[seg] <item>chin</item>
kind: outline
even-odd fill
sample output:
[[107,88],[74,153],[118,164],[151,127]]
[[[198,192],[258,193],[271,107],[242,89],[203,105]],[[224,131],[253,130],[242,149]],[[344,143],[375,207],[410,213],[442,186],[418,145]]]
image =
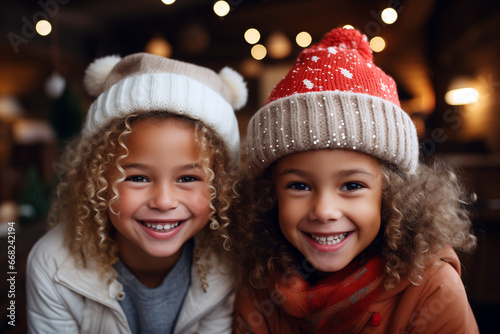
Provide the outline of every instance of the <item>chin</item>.
[[347,265],[341,266],[334,266],[328,265],[330,266],[315,266],[315,268],[319,271],[327,274],[334,273],[340,271],[346,267],[347,267]]
[[349,262],[347,261],[328,260],[326,259],[320,261],[316,261],[312,258],[308,259],[309,263],[317,270],[326,274],[340,271],[346,267],[348,266]]

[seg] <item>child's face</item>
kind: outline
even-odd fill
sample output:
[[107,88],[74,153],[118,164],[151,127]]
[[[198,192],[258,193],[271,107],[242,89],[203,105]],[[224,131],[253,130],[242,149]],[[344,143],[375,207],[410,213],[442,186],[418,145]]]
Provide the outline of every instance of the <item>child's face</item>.
[[121,249],[126,246],[127,253],[147,261],[148,257],[161,258],[174,257],[175,261],[183,244],[201,230],[209,221],[209,190],[205,182],[206,176],[198,163],[199,157],[194,137],[194,129],[176,119],[158,120],[144,119],[134,124],[132,133],[126,143],[130,155],[121,164],[126,173],[126,179],[118,184],[119,200],[113,207],[117,215],[108,210],[109,217],[118,234],[117,238],[121,256],[125,253]]
[[372,242],[378,234],[381,224],[382,178],[380,164],[376,159],[361,153],[345,150],[316,150],[292,154],[279,160],[276,166],[275,185],[279,209],[279,224],[284,235],[305,257],[315,268],[323,272],[335,272],[344,268]]

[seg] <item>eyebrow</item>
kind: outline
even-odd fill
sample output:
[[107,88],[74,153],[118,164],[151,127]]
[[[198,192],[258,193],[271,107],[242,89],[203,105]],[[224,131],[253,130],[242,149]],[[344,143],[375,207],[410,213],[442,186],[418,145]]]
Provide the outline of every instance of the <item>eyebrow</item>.
[[286,169],[282,171],[276,176],[282,176],[287,174],[291,174],[306,175],[307,173],[307,172],[297,169]]
[[[340,176],[345,177],[351,176],[357,174],[364,174],[373,177],[375,177],[375,175],[364,169],[349,169],[345,170],[341,170],[339,173]],[[280,172],[277,176],[282,176],[288,174],[295,174],[299,175],[304,176],[308,175],[308,172],[299,169],[295,169],[291,168],[292,169],[286,169]]]
[[146,169],[147,167],[146,165],[138,163],[128,163],[124,165],[121,167],[124,169],[136,168],[137,169]]
[[[193,164],[188,164],[182,165],[175,168],[179,171],[185,171],[193,169],[201,169],[201,165],[197,163],[191,163]],[[128,163],[122,166],[123,169],[129,169],[133,168],[138,169],[147,169],[151,168],[147,165],[139,163]]]
[[350,169],[348,170],[342,170],[339,174],[343,176],[350,176],[356,174],[364,174],[370,176],[375,177],[375,175],[364,169]]

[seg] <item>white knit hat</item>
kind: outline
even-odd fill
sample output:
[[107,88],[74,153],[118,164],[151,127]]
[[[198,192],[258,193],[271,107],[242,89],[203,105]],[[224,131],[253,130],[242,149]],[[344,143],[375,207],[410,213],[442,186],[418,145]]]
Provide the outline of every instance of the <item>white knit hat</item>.
[[243,107],[247,99],[247,88],[240,74],[227,67],[218,74],[210,69],[183,62],[145,53],[136,53],[123,58],[116,56],[110,56],[98,59],[88,66],[85,74],[84,83],[87,90],[92,96],[98,96],[89,109],[86,121],[82,133],[83,137],[90,137],[113,119],[125,117],[130,114],[139,112],[160,111],[166,111],[201,121],[217,133],[226,144],[233,157],[238,161],[240,142],[238,125],[234,110]]
[[320,43],[302,51],[291,70],[273,90],[268,99],[267,104],[256,113],[250,121],[247,134],[247,160],[253,174],[257,175],[279,158],[292,153],[316,149],[344,149],[360,151],[395,165],[404,170],[414,172],[418,163],[419,146],[415,127],[409,116],[401,109],[394,80],[373,64],[372,54],[365,35],[356,30],[339,28],[327,33]]

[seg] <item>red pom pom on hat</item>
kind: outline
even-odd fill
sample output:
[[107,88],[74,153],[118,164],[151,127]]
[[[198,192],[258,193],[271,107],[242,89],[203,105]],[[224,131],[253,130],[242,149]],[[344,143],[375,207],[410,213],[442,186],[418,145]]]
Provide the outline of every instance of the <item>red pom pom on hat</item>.
[[323,38],[320,43],[321,44],[327,47],[339,47],[339,48],[356,50],[361,56],[367,60],[372,61],[373,57],[372,51],[369,45],[366,35],[361,34],[358,30],[352,29],[345,29],[335,29],[326,34]]

